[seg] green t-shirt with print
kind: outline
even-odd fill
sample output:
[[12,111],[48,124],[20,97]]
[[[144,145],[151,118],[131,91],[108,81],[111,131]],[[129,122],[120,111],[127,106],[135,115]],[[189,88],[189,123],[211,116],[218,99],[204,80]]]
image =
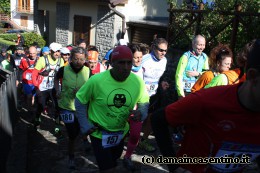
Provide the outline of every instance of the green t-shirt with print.
[[[129,129],[129,126],[127,121],[129,116],[129,111],[134,109],[134,106],[138,103],[149,103],[149,96],[146,90],[143,80],[131,72],[129,76],[125,81],[121,82],[114,80],[110,74],[110,70],[92,76],[80,89],[77,93],[76,96],[83,105],[89,103],[88,110],[88,117],[91,122],[98,126],[107,131],[114,132],[123,131],[125,135]],[[97,130],[90,135],[101,139],[102,135],[101,130]]]

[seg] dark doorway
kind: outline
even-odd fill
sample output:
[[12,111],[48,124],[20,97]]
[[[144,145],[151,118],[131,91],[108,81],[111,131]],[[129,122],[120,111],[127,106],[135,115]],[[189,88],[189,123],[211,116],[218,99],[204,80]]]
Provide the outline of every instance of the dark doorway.
[[75,15],[74,18],[74,27],[73,42],[75,46],[76,44],[76,42],[80,39],[84,39],[86,42],[88,46],[90,42],[90,29],[91,21],[91,17]]

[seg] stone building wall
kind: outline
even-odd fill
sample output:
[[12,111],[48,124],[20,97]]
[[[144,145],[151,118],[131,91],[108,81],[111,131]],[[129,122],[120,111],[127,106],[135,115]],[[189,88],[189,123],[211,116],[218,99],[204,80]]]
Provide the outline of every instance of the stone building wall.
[[96,36],[96,45],[100,53],[99,56],[100,61],[105,56],[106,52],[114,46],[114,25],[115,15],[110,10],[108,6],[103,5],[99,5],[98,8],[97,19]]

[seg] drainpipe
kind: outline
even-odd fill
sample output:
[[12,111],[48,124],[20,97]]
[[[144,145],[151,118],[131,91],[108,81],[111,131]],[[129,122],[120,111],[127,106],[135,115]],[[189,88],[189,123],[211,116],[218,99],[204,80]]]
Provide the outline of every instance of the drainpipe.
[[109,9],[113,11],[115,13],[120,17],[122,18],[122,33],[120,38],[123,39],[126,31],[125,27],[126,23],[125,19],[125,15],[120,12],[114,8],[116,6],[113,5],[112,7],[111,3],[108,3]]

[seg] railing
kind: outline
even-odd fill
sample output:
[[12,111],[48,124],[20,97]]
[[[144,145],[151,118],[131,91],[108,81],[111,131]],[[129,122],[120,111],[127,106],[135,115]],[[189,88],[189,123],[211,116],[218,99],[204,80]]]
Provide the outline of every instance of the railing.
[[[12,120],[16,119],[9,113],[13,112],[12,110],[16,109],[17,101],[16,103],[17,97],[16,81],[17,71],[11,72],[1,69],[0,76],[2,84],[1,83],[0,92],[0,128],[5,131],[5,132],[11,136],[12,134]],[[14,103],[15,104],[10,104],[10,103]]]
[[16,6],[16,8],[15,8],[17,13],[24,13],[29,14],[33,14],[33,10],[34,10],[33,6]]
[[10,147],[12,142],[13,132],[14,127],[18,119],[16,106],[17,104],[17,98],[16,79],[17,71],[10,73],[9,71],[3,70],[0,69],[0,122],[0,147],[1,145],[0,152],[1,153],[0,160],[0,172],[5,172],[5,168],[9,152],[11,149]]
[[[260,12],[241,12],[241,6],[235,6],[235,9],[232,11],[216,11],[214,14],[218,16],[219,22],[220,25],[205,25],[207,24],[202,22],[208,18],[207,15],[213,11],[209,10],[205,10],[201,4],[200,8],[196,10],[192,9],[174,9],[172,5],[170,9],[169,8],[170,15],[168,31],[167,39],[171,45],[177,46],[179,42],[175,42],[182,40],[182,42],[186,41],[190,41],[189,32],[192,28],[194,35],[200,34],[203,28],[204,30],[204,34],[207,34],[207,45],[211,45],[212,42],[217,42],[217,37],[221,35],[227,29],[231,28],[230,31],[230,39],[230,46],[234,53],[239,49],[235,49],[239,43],[240,47],[246,43],[237,42],[239,26],[245,30],[244,34],[250,35],[249,27],[253,28],[254,20],[260,17]],[[186,21],[188,22],[184,25],[180,25]]]

